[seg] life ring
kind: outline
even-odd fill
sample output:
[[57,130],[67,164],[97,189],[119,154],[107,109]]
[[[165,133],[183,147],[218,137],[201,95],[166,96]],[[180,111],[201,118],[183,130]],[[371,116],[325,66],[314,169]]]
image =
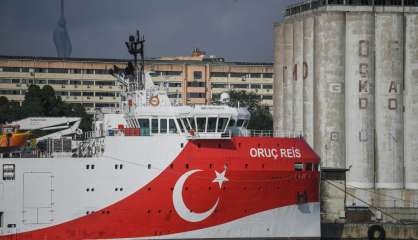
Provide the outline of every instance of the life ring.
[[371,240],[382,240],[386,239],[385,236],[385,232],[384,228],[380,225],[373,225],[369,227],[368,232],[368,239]]
[[155,96],[151,97],[149,101],[150,105],[154,106],[158,106],[160,102],[158,96]]

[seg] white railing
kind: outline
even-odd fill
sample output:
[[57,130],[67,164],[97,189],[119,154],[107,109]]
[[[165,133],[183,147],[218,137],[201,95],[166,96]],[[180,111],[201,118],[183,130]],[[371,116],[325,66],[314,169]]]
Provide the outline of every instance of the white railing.
[[188,131],[190,132],[186,133],[186,138],[189,139],[230,139],[232,135],[231,130],[227,130],[223,133],[219,132],[207,132],[203,133]]
[[[294,138],[300,138],[304,137],[304,135],[302,131],[294,131],[276,130],[243,130],[238,132],[238,136],[243,136],[262,137],[268,137],[266,136],[273,137]],[[235,134],[236,133],[232,134],[235,135]]]

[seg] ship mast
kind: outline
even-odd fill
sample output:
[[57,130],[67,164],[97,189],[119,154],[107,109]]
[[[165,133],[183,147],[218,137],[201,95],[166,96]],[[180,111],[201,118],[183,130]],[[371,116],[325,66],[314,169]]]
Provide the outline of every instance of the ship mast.
[[[144,41],[145,43],[144,35],[140,35],[139,31],[137,31],[136,36],[132,35],[129,36],[129,41],[125,43],[128,49],[128,51],[134,58],[134,64],[131,62],[128,63],[128,68],[132,68],[129,70],[133,70],[133,77],[129,83],[129,91],[143,90],[145,86],[144,78],[144,67],[145,63],[144,56]],[[140,61],[138,63],[138,53],[140,57]]]

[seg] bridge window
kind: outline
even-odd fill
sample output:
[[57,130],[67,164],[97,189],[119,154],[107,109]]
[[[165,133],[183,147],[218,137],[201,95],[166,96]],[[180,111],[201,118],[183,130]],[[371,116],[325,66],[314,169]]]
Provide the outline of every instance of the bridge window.
[[235,119],[231,119],[229,123],[229,127],[234,127],[235,126],[236,120]]
[[190,130],[187,119],[185,118],[181,118],[183,119],[179,119],[179,125],[182,132],[186,132]]
[[175,120],[173,119],[169,119],[169,133],[177,133],[177,129],[176,127]]
[[220,132],[224,132],[227,124],[228,122],[228,118],[219,118],[217,127],[217,131]]
[[160,133],[162,133],[166,134],[167,132],[167,119],[160,119]]
[[207,132],[215,132],[216,130],[217,118],[215,117],[209,117],[208,120]]
[[148,130],[150,126],[149,119],[138,119],[140,129],[141,128],[148,128]]
[[294,166],[294,170],[297,171],[302,171],[303,169],[303,163],[295,163]]
[[152,119],[151,122],[151,129],[152,133],[158,133],[158,119]]
[[191,124],[188,119],[189,118],[182,118],[184,125],[185,126],[187,130],[191,130],[192,129]]
[[191,118],[188,118],[190,126],[191,126],[191,128],[196,130],[197,128],[196,127],[196,123],[194,118],[193,117],[189,117]]
[[205,132],[206,130],[206,118],[202,117],[198,117],[197,119],[196,117],[197,123],[197,131],[200,132]]
[[237,127],[242,127],[242,126],[244,122],[244,120],[242,119],[238,119],[237,123]]

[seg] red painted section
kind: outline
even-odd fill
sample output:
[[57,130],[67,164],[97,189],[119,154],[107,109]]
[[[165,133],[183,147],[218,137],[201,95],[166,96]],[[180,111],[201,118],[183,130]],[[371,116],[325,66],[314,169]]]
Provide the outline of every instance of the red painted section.
[[[270,209],[296,204],[298,193],[306,192],[307,202],[319,202],[319,172],[315,170],[294,171],[294,163],[298,162],[318,164],[320,160],[302,139],[292,139],[261,137],[255,138],[235,137],[230,140],[197,140],[189,142],[184,149],[168,168],[152,181],[144,187],[128,197],[106,208],[89,215],[61,224],[46,228],[19,234],[12,239],[77,239],[124,238],[143,237],[179,233],[214,226]],[[211,208],[219,197],[219,203],[214,213],[201,222],[187,222],[178,215],[174,208],[172,200],[172,189],[181,175],[193,169],[199,169],[204,170],[195,173],[188,178],[183,189],[183,199],[188,208],[195,212],[203,212]],[[221,190],[217,182],[212,182],[215,178],[215,170],[221,173],[225,166],[227,167],[226,176],[229,181],[224,182]],[[298,155],[296,149],[300,149],[301,158],[265,157],[269,150],[274,153],[278,152],[290,157]],[[263,152],[264,157],[250,157],[251,148],[258,148],[257,153]]]

